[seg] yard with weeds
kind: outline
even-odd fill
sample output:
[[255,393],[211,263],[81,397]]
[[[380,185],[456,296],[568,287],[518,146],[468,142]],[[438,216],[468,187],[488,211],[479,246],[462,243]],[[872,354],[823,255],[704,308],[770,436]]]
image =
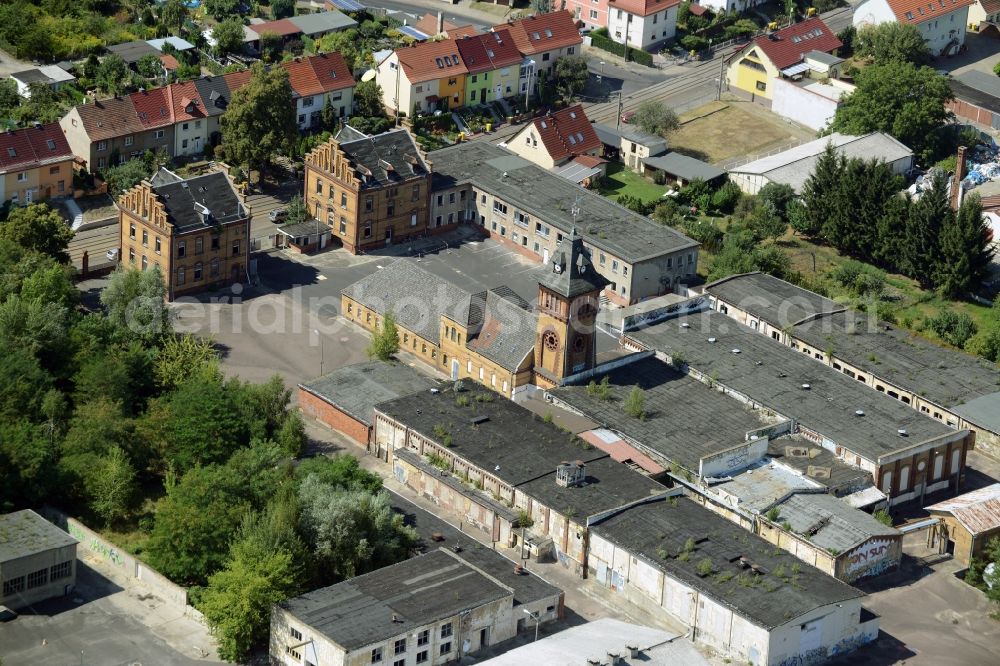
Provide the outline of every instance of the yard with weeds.
[[712,164],[722,163],[745,156],[749,157],[814,138],[815,134],[810,131],[788,123],[749,102],[713,102],[680,115],[681,126],[667,138],[672,150]]
[[608,164],[606,177],[602,179],[597,189],[600,194],[613,200],[622,195],[630,195],[645,201],[652,201],[659,200],[664,193],[669,189],[667,185],[657,185],[651,180],[634,172],[623,164],[615,162]]

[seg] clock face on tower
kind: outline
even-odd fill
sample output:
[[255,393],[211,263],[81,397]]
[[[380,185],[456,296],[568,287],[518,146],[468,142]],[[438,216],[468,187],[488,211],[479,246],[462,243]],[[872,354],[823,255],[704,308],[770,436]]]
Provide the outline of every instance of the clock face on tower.
[[543,339],[543,343],[545,347],[548,351],[556,351],[558,348],[558,337],[554,332],[550,331],[544,334]]

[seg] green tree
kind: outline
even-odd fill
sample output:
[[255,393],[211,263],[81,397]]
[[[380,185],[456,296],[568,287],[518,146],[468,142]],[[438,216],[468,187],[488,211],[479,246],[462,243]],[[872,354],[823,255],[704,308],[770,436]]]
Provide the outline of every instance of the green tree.
[[354,99],[356,110],[358,115],[366,117],[371,117],[384,116],[385,114],[383,103],[383,93],[381,88],[373,78],[372,80],[359,82],[355,88]]
[[55,432],[46,425],[33,424],[27,418],[16,418],[0,421],[0,511],[9,511],[19,505],[32,505],[50,501],[58,495],[59,485],[56,469],[57,453],[54,442]]
[[294,15],[295,5],[294,0],[271,0],[270,4],[272,17],[275,19],[286,18]]
[[301,480],[311,475],[315,476],[318,480],[337,489],[375,493],[383,489],[383,485],[381,477],[361,467],[357,458],[351,455],[339,455],[334,458],[319,456],[308,458],[300,462],[296,469],[296,476]]
[[299,490],[304,531],[314,548],[319,574],[327,581],[332,582],[346,579],[402,560],[415,540],[414,531],[404,525],[402,516],[394,512],[384,491],[376,494],[360,491],[344,491],[324,483],[314,475],[309,475],[301,483]]
[[907,225],[912,201],[908,195],[898,194],[887,199],[882,215],[876,224],[876,234],[878,239],[874,246],[873,259],[882,265],[902,269],[902,248],[905,241]]
[[157,339],[169,329],[170,315],[164,304],[166,289],[163,277],[157,266],[147,270],[127,269],[120,265],[112,274],[107,286],[101,293],[101,302],[116,335],[123,339],[130,340],[134,339],[150,342]]
[[24,279],[21,285],[20,295],[28,301],[37,300],[43,303],[72,308],[78,304],[80,295],[73,281],[74,270],[68,265],[51,263],[40,267]]
[[290,224],[298,224],[307,221],[311,217],[300,194],[294,194],[286,207],[287,216],[286,221]]
[[[361,49],[362,39],[357,29],[350,29],[329,33],[316,40],[314,47],[318,53],[338,52],[343,56],[350,70],[355,71],[361,67],[366,56]],[[357,100],[357,88],[354,95]],[[358,86],[362,86],[359,81]],[[358,112],[362,115],[366,114]]]
[[932,288],[940,256],[940,238],[942,228],[948,225],[953,212],[950,207],[948,197],[948,177],[942,172],[936,172],[931,181],[930,187],[926,189],[910,208],[900,255],[900,267],[904,273],[915,279],[926,289]]
[[243,49],[244,29],[242,22],[237,19],[226,19],[215,26],[212,31],[212,36],[216,43],[215,48],[216,55],[221,56],[239,52]]
[[260,36],[260,50],[261,56],[264,62],[271,63],[278,62],[281,58],[284,45],[283,37],[272,31],[265,30]]
[[957,298],[965,295],[976,289],[988,273],[990,261],[993,255],[990,230],[983,218],[981,201],[978,193],[971,193],[964,198],[957,214],[947,217],[940,236],[940,253],[935,278],[937,287],[946,297]]
[[778,217],[783,221],[787,221],[788,217],[788,208],[791,202],[796,199],[796,194],[793,188],[786,184],[773,182],[769,182],[762,187],[757,194],[757,203],[764,207]]
[[217,369],[218,357],[212,338],[202,338],[185,334],[166,337],[157,352],[153,368],[157,385],[163,389],[171,390],[193,377]]
[[136,63],[136,69],[140,75],[148,79],[155,79],[163,76],[163,68],[162,63],[156,55],[148,54],[139,59]]
[[679,128],[679,121],[676,114],[661,102],[656,100],[647,100],[638,107],[631,122],[647,133],[666,137],[671,132]]
[[557,59],[555,66],[555,84],[558,92],[565,101],[569,102],[586,87],[589,76],[587,61],[583,56],[575,55],[568,55]]
[[6,340],[0,339],[0,358],[4,359],[0,366],[0,423],[12,423],[25,417],[37,422],[45,393],[52,384],[52,376],[42,368],[39,362],[30,351],[16,346]]
[[21,101],[16,82],[13,79],[7,78],[0,81],[0,116],[6,117],[12,114],[14,110],[20,105]]
[[120,55],[112,54],[103,59],[97,70],[95,81],[99,89],[110,95],[118,96],[124,92],[131,78],[131,71]]
[[61,262],[68,262],[69,258],[67,251],[68,244],[73,236],[73,231],[60,215],[47,204],[39,203],[16,208],[11,211],[6,221],[0,223],[0,240],[7,239],[26,249],[43,253]]
[[935,133],[951,115],[944,105],[952,96],[947,80],[930,67],[918,67],[908,62],[891,61],[884,63],[876,63],[861,70],[855,78],[856,90],[842,99],[830,126],[830,130],[855,135],[876,131],[887,132],[912,149],[925,161],[931,157]]
[[529,5],[535,14],[544,14],[553,11],[553,5],[552,0],[530,0]]
[[236,14],[240,3],[239,0],[203,0],[202,7],[207,14],[211,16],[217,21],[221,21]]
[[189,11],[182,0],[166,0],[159,10],[159,19],[163,24],[174,32],[179,33],[187,18]]
[[855,55],[864,58],[869,59],[879,64],[891,61],[908,62],[918,65],[923,65],[929,62],[931,55],[926,42],[916,25],[905,23],[887,22],[876,25],[865,26],[858,30],[853,43]]
[[237,163],[251,169],[264,170],[278,154],[287,153],[298,135],[291,89],[286,70],[280,67],[268,69],[259,61],[251,67],[251,75],[248,83],[234,92],[230,103],[220,120],[223,144],[227,155]]
[[828,143],[817,160],[815,167],[803,186],[803,198],[808,217],[807,223],[800,225],[799,231],[810,236],[818,235],[829,222],[844,213],[840,204],[841,182],[846,166],[846,159],[835,150],[832,143]]
[[377,327],[373,334],[372,341],[366,351],[370,358],[377,358],[382,361],[389,361],[399,350],[399,337],[394,315],[391,310],[383,315],[381,326]]
[[336,130],[340,123],[340,118],[337,110],[333,105],[329,97],[327,97],[320,115],[321,125],[323,129],[329,132]]
[[225,568],[209,577],[207,586],[202,595],[199,606],[219,644],[219,656],[228,661],[245,663],[254,648],[264,644],[267,639],[272,605],[282,601],[301,592],[301,573],[290,552],[261,548],[253,542],[237,541]]
[[305,426],[299,411],[288,411],[275,435],[275,442],[285,454],[296,458],[304,454],[306,442]]
[[223,383],[220,373],[215,368],[204,370],[200,373],[187,379],[166,397],[167,416],[164,457],[182,472],[200,465],[225,462],[240,444],[246,444],[246,422],[242,420],[232,396]]
[[153,175],[156,166],[144,157],[136,157],[121,164],[109,167],[103,170],[101,174],[108,186],[109,193],[116,198],[136,185]]
[[93,485],[90,490],[92,510],[103,519],[106,525],[110,525],[125,518],[133,507],[138,488],[136,481],[136,472],[124,451],[120,447],[114,446],[100,460],[93,479]]

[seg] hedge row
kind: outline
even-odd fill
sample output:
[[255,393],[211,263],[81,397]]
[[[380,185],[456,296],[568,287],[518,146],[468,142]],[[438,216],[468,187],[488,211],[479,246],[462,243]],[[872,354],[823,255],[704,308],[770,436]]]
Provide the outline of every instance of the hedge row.
[[[607,37],[595,32],[590,33],[591,43],[594,47],[607,51],[620,56],[625,57],[626,49],[625,45],[616,42]],[[629,46],[627,59],[634,61],[649,67],[653,67],[653,59],[651,54],[643,50]]]

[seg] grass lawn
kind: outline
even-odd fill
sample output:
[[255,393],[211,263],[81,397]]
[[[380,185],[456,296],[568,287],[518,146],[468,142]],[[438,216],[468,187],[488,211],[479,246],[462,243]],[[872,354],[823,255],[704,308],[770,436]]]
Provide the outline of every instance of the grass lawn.
[[764,109],[750,108],[753,104],[736,102],[728,103],[712,102],[682,115],[680,128],[670,134],[668,140],[670,147],[680,153],[714,164],[744,156],[753,156],[805,138],[813,138],[810,134],[771,115]]
[[666,185],[657,185],[652,181],[632,171],[622,163],[609,163],[606,176],[598,187],[598,192],[603,196],[613,199],[625,194],[634,196],[644,201],[659,200],[668,189]]

